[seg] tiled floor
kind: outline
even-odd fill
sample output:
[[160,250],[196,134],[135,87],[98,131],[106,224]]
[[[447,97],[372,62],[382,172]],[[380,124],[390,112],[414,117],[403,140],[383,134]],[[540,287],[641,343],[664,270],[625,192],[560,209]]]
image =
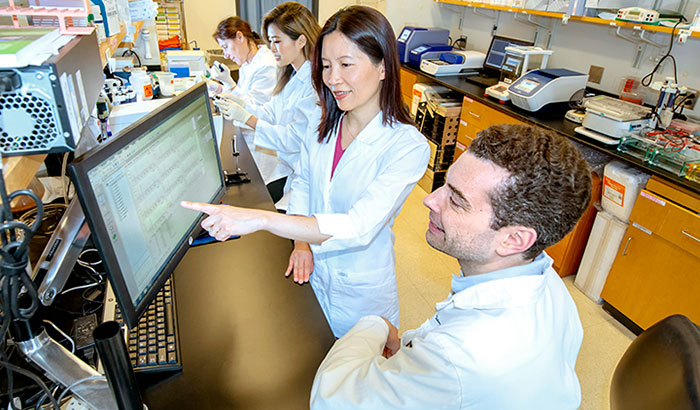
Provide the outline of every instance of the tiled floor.
[[[428,218],[428,210],[422,204],[422,200],[426,193],[420,187],[416,187],[409,197],[395,224],[398,286],[399,290],[401,314],[401,331],[417,327],[434,313],[434,304],[444,299],[449,291],[452,273],[460,272],[456,260],[432,249],[425,241],[425,234]],[[611,376],[617,362],[635,336],[588,298],[573,285],[574,275],[563,279],[578,307],[580,317],[584,328],[584,339],[578,359],[576,369],[581,384],[582,394],[581,410],[609,410],[609,388]]]

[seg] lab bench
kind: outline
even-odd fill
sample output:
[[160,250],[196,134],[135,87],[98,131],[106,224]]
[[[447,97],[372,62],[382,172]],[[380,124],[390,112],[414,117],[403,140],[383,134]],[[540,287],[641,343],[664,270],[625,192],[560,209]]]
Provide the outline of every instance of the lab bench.
[[[455,159],[464,151],[480,130],[499,123],[530,123],[552,130],[588,147],[635,166],[652,175],[646,188],[640,193],[632,211],[631,220],[602,292],[604,308],[625,325],[637,333],[669,315],[679,313],[687,316],[696,323],[700,322],[700,306],[697,302],[697,296],[700,291],[700,226],[700,184],[681,178],[661,168],[650,166],[637,158],[618,151],[615,146],[611,147],[575,134],[574,129],[579,125],[564,119],[561,112],[554,114],[533,114],[509,104],[502,104],[484,95],[484,88],[459,76],[434,77],[404,64],[401,71],[402,93],[405,102],[410,105],[412,98],[412,84],[418,82],[438,83],[464,95],[455,151]],[[574,231],[547,251],[554,260],[554,267],[563,276],[576,273],[596,212],[591,203]],[[601,197],[600,179],[594,174],[593,202]]]
[[[489,97],[484,97],[484,88],[477,84],[470,82],[463,76],[433,76],[406,64],[402,64],[401,71],[401,90],[404,101],[410,108],[412,95],[412,87],[414,83],[429,82],[440,84],[464,95],[462,118],[465,121],[460,121],[460,133],[475,136],[476,131],[498,123],[527,123],[541,126],[554,131],[590,148],[604,153],[614,158],[633,165],[652,175],[656,175],[674,184],[689,190],[700,195],[700,184],[677,176],[672,173],[661,168],[648,165],[638,158],[618,151],[616,146],[609,146],[575,133],[574,129],[580,125],[564,119],[562,111],[556,111],[545,114],[535,114],[521,109],[509,103],[502,104]],[[480,119],[473,116],[465,117],[464,107],[468,107],[467,114],[486,115]],[[455,152],[456,157],[462,152],[457,144]],[[458,144],[466,140],[458,138]]]

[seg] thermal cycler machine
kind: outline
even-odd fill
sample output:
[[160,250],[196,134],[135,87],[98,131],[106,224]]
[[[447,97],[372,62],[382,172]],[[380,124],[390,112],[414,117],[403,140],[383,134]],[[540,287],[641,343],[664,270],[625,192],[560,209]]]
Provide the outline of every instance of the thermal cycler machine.
[[566,69],[538,69],[526,73],[509,86],[508,90],[512,103],[518,107],[532,112],[537,111],[550,104],[579,100],[583,98],[589,75]]
[[[405,26],[401,31],[397,39],[399,56],[402,63],[409,63],[410,54],[411,50],[423,45],[449,44],[449,30],[440,28],[426,28],[409,26]],[[421,64],[419,60],[417,64]]]

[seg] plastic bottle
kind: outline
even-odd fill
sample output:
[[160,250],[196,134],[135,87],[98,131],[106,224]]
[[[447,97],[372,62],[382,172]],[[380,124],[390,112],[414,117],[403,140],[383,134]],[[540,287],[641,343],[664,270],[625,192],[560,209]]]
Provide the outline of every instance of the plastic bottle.
[[145,71],[141,70],[136,70],[131,73],[130,81],[133,88],[137,95],[137,100],[141,101],[144,100],[148,100],[152,99],[153,95],[153,91],[152,84],[150,78]]

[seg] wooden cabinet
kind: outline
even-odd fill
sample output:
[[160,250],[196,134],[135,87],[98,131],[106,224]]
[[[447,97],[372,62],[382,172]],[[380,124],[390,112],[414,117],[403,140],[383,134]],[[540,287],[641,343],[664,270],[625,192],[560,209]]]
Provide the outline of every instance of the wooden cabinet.
[[433,83],[429,78],[419,74],[417,74],[408,70],[401,68],[400,71],[400,84],[402,97],[405,104],[407,104],[409,111],[412,103],[413,93],[413,86],[415,83],[428,82]]
[[553,267],[561,277],[568,276],[576,273],[580,263],[587,244],[597,211],[594,204],[600,201],[602,189],[602,182],[598,175],[594,173],[592,175],[592,188],[591,199],[586,210],[574,229],[558,243],[546,249],[547,254],[554,260]]
[[612,267],[601,296],[609,304],[643,329],[672,314],[680,313],[687,316],[696,323],[700,323],[700,303],[698,299],[700,292],[700,208],[696,208],[700,202],[700,197],[652,177],[645,190],[641,190],[630,217],[631,221]]
[[520,124],[522,121],[503,113],[469,97],[464,96],[457,137],[457,142],[455,150],[455,160],[462,154],[476,137],[478,132],[495,124]]

